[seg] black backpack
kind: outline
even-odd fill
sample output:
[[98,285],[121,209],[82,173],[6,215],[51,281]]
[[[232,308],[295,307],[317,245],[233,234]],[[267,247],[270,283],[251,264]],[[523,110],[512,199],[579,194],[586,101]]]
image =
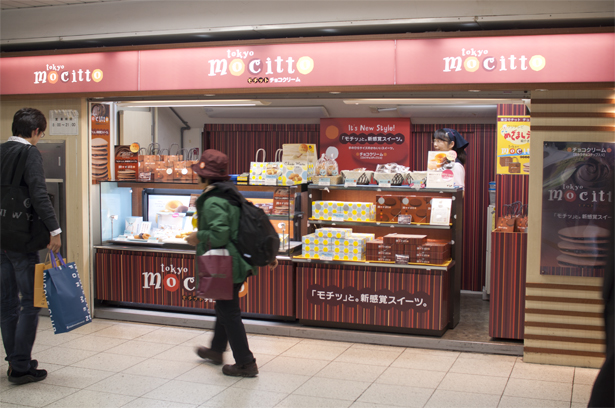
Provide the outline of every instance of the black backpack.
[[278,254],[280,244],[279,235],[271,223],[266,213],[261,209],[255,206],[244,198],[242,194],[236,189],[235,185],[229,182],[215,182],[216,189],[211,192],[210,195],[225,198],[232,204],[240,208],[240,217],[237,240],[233,242],[236,247],[245,260],[251,265],[257,267],[268,265],[273,262]]

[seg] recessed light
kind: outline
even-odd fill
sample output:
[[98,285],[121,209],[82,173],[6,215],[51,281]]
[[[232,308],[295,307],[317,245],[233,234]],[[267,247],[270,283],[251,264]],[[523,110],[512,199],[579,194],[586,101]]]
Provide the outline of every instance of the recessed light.
[[536,91],[545,92],[543,91],[548,91],[548,89],[536,89]]
[[206,94],[203,96],[210,97],[217,96],[214,94]]
[[467,90],[470,92],[481,92],[481,90]]
[[332,94],[339,94],[342,92],[336,91],[332,91],[328,93]]

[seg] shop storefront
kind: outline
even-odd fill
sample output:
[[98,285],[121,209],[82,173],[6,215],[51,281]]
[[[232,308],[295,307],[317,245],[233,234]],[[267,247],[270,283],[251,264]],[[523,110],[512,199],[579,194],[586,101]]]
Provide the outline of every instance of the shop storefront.
[[[267,109],[267,99],[290,98],[313,101],[322,96],[343,99],[348,106],[406,105],[418,93],[427,105],[451,92],[479,91],[496,95],[499,118],[526,117],[526,106],[505,102],[507,93],[515,100],[532,99],[531,142],[527,131],[521,151],[503,154],[496,140],[497,124],[450,123],[470,142],[465,193],[455,188],[420,188],[405,181],[402,186],[349,184],[325,185],[299,183],[291,188],[274,185],[240,186],[250,198],[274,201],[276,189],[288,188],[289,212],[272,216],[272,221],[288,238],[279,268],[273,273],[264,268],[249,283],[241,307],[248,314],[267,319],[294,321],[307,325],[442,336],[460,322],[460,290],[480,291],[487,283],[491,289],[490,336],[513,339],[533,337],[535,341],[557,341],[558,334],[530,333],[525,325],[544,322],[534,316],[558,315],[559,306],[543,294],[525,299],[526,282],[542,285],[585,285],[595,300],[595,289],[602,284],[599,278],[542,275],[533,246],[541,247],[540,206],[528,207],[530,224],[526,232],[490,232],[488,181],[496,180],[495,218],[506,218],[507,205],[521,200],[521,207],[542,189],[541,160],[532,155],[532,174],[523,159],[530,147],[540,157],[543,141],[575,140],[613,143],[612,115],[570,115],[578,105],[612,109],[615,35],[605,32],[567,34],[547,32],[542,35],[528,35],[443,38],[396,38],[360,41],[222,45],[204,47],[8,57],[1,59],[2,127],[8,129],[12,112],[27,103],[45,111],[77,110],[79,135],[60,130],[55,136],[67,144],[67,257],[77,262],[91,300],[198,313],[212,309],[214,303],[194,297],[194,252],[186,247],[148,242],[117,242],[128,217],[147,217],[153,195],[188,197],[199,192],[194,180],[164,179],[138,180],[139,170],[112,168],[112,148],[137,141],[116,133],[118,104],[137,101],[144,105],[167,100],[200,103],[201,109],[209,103],[263,105],[254,109]],[[264,148],[270,158],[285,143],[315,144],[319,155],[344,133],[348,138],[391,133],[386,125],[394,119],[359,122],[336,134],[328,133],[322,122],[258,124],[204,123],[200,147],[224,150],[230,157],[230,174],[247,172],[258,148]],[[449,255],[444,262],[415,261],[396,266],[391,259],[369,262],[308,256],[296,245],[320,228],[351,228],[355,233],[416,235],[450,244]],[[376,220],[320,219],[314,212],[316,202],[376,203],[380,197],[446,198],[453,203],[446,226],[425,222],[406,225]],[[402,155],[378,164],[386,150],[339,150],[339,163],[355,152],[362,162],[345,170],[396,161],[414,170],[428,170],[427,155],[437,123],[413,123],[410,116],[404,142],[390,151]],[[571,364],[598,365],[600,337],[595,346],[591,351],[575,346]],[[538,115],[541,124],[535,126],[535,106],[568,105],[561,115]],[[547,347],[542,343],[529,351],[537,356],[557,354],[575,340]],[[485,278],[485,239],[492,235],[489,283]],[[100,117],[109,119],[106,134],[95,124]],[[594,316],[600,305],[594,302],[594,309],[581,311]],[[561,123],[550,122],[559,116],[567,117]],[[107,107],[105,111],[94,110],[94,104]],[[573,88],[569,98],[558,97]],[[585,360],[573,359],[584,353]]]

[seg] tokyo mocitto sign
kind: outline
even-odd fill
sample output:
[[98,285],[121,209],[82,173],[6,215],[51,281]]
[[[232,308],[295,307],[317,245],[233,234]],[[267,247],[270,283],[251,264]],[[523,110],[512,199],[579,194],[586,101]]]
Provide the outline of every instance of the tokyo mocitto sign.
[[291,88],[350,86],[380,86],[426,84],[555,83],[611,82],[615,80],[615,34],[610,33],[552,35],[388,40],[259,45],[249,46],[169,49],[0,58],[0,88],[3,95],[124,92],[139,92],[255,88]]

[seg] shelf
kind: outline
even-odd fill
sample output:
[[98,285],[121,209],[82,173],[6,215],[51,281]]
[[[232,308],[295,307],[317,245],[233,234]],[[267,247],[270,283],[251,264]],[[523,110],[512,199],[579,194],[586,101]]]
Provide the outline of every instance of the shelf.
[[345,187],[344,185],[318,186],[320,185],[311,184],[307,186],[309,190],[351,190],[376,191],[374,192],[382,191],[393,192],[391,191],[406,192],[438,193],[454,193],[464,191],[460,189],[433,189],[423,188],[419,189],[413,188],[409,186],[401,186],[381,187],[377,185],[361,185],[349,187]]
[[302,212],[296,212],[295,214],[291,215],[278,215],[268,214],[268,217],[272,220],[280,220],[282,221],[291,219],[292,220],[296,219],[297,218],[301,218],[303,214]]
[[364,221],[340,221],[318,220],[308,219],[308,222],[313,225],[334,226],[340,225],[345,226],[371,226],[380,227],[401,228],[436,229],[447,230],[451,229],[451,225],[442,225],[420,224],[401,224],[382,222],[378,222],[374,221],[370,222]]
[[368,266],[373,267],[388,267],[406,269],[436,270],[445,271],[454,265],[454,261],[451,260],[445,264],[434,265],[430,264],[397,264],[393,262],[360,261],[323,260],[310,258],[305,258],[301,256],[292,257],[293,262],[304,263],[316,263],[336,265]]

